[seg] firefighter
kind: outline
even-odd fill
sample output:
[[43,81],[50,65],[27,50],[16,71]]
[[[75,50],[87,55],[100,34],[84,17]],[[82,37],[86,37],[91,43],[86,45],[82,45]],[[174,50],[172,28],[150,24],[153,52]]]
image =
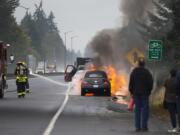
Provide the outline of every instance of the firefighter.
[[24,67],[22,62],[18,62],[15,70],[16,80],[17,89],[17,93],[19,98],[24,97],[25,97],[26,93],[25,88],[26,90],[26,85],[27,79],[26,74],[25,67]]
[[25,70],[25,74],[27,78],[26,83],[26,93],[30,93],[29,82],[29,78],[28,80],[29,74],[29,70],[26,63],[24,62],[22,62],[23,65]]

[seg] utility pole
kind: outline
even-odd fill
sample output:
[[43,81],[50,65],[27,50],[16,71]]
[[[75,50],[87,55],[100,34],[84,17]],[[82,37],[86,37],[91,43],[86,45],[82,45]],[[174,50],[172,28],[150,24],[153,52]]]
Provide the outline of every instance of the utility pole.
[[67,48],[66,39],[67,34],[71,33],[73,31],[68,31],[64,33],[65,38],[64,41],[65,46],[64,57],[64,72],[66,68],[66,63],[67,65],[66,60],[67,50],[66,52]]
[[73,66],[73,42],[74,38],[77,38],[79,36],[75,36],[71,37],[71,63]]

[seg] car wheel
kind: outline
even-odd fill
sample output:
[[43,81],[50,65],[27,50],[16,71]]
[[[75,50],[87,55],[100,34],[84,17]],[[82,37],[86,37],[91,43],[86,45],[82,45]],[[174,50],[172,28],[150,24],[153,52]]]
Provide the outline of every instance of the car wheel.
[[4,90],[2,82],[0,85],[0,99],[3,99],[4,97]]
[[81,89],[81,96],[85,96],[85,94],[86,94],[84,89]]
[[105,96],[111,96],[111,92],[110,89],[108,89],[105,94],[107,95]]

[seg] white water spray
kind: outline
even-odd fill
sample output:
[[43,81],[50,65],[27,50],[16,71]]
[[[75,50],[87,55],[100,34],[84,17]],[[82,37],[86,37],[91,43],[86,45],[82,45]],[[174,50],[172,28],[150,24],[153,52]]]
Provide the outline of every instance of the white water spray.
[[67,84],[59,82],[58,82],[47,77],[42,76],[37,74],[33,74],[33,72],[31,75],[35,76],[50,82],[56,84],[56,85],[65,86],[69,86],[71,84]]

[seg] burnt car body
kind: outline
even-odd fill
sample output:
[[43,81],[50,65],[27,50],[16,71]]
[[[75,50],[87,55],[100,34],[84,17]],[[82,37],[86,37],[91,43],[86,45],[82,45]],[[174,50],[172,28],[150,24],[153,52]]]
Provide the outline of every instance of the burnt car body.
[[96,96],[104,95],[105,96],[111,96],[111,85],[106,73],[107,72],[96,70],[94,71],[87,71],[81,83],[81,96],[85,96],[88,93],[92,93]]

